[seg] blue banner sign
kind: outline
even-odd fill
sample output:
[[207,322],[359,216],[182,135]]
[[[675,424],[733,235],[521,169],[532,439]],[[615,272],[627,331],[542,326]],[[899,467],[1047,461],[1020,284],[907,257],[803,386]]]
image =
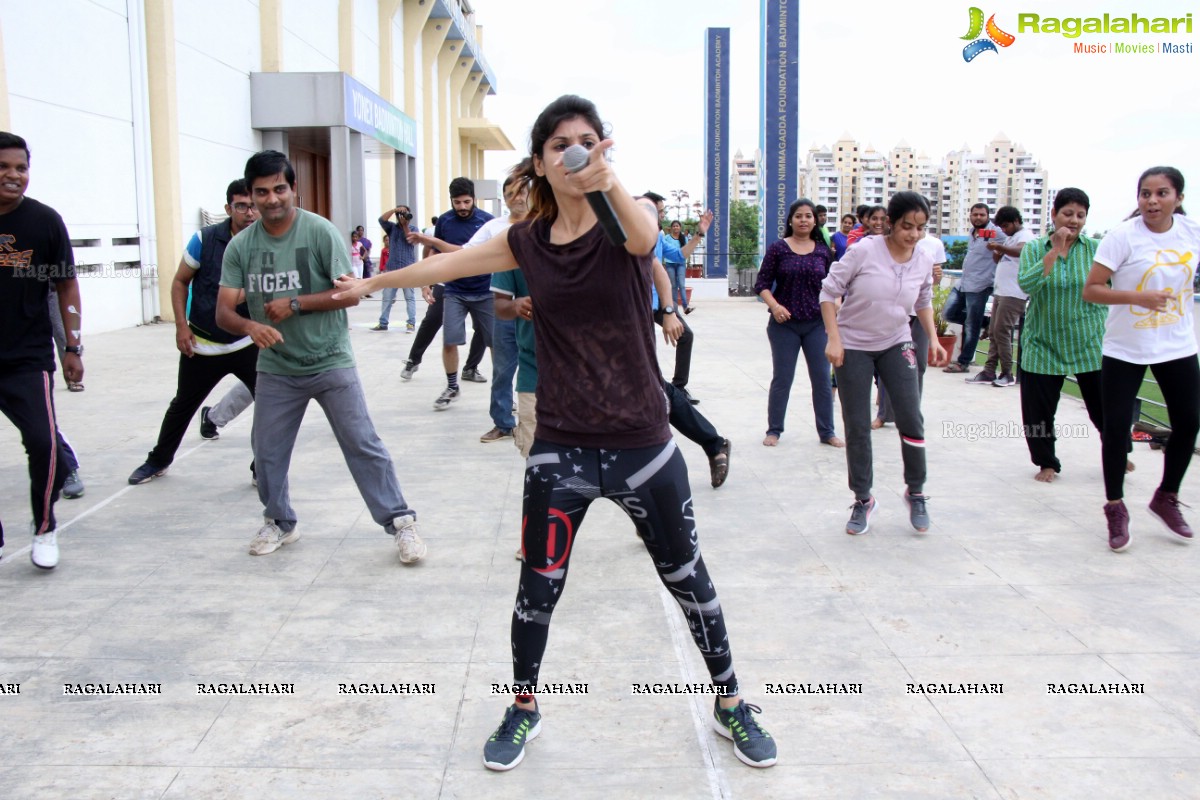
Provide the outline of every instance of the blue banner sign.
[[344,83],[345,123],[347,127],[373,138],[407,155],[417,156],[417,134],[415,120],[408,116],[347,74],[343,73]]
[[796,199],[798,188],[798,86],[799,0],[762,0],[761,15],[763,61],[760,76],[760,116],[763,125],[760,136],[762,159],[760,202],[764,221],[761,242],[763,248],[783,237],[788,206]]
[[729,257],[729,197],[730,173],[728,136],[729,132],[729,72],[730,28],[706,28],[705,152],[706,206],[714,213],[714,221],[707,234],[705,276],[713,278],[727,277]]

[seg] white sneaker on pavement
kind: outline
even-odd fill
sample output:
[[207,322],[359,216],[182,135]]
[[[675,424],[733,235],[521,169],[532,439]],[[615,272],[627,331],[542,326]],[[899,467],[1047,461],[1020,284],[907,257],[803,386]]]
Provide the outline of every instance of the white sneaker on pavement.
[[405,515],[395,519],[393,525],[395,532],[394,536],[400,562],[406,564],[415,563],[426,555],[427,547],[418,534],[418,528],[415,516]]

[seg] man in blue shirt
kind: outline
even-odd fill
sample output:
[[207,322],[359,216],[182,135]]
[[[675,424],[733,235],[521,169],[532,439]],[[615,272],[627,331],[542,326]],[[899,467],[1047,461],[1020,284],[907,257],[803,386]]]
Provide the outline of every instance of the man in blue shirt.
[[[458,346],[466,344],[465,319],[469,313],[475,331],[482,334],[485,346],[490,347],[494,319],[493,298],[490,289],[491,274],[486,274],[458,279],[445,284],[443,290],[443,361],[447,377],[447,387],[434,402],[434,410],[446,410],[459,395],[458,374]],[[407,236],[410,243],[422,243],[426,249],[446,253],[461,249],[484,224],[493,218],[491,214],[476,208],[474,184],[469,178],[459,177],[451,182],[449,189],[453,207],[438,218],[432,237],[414,231]]]
[[[408,242],[407,234],[420,232],[412,222],[413,214],[407,205],[402,204],[380,216],[378,222],[388,236],[387,262],[381,265],[381,272],[391,271],[407,267],[416,261],[416,247]],[[381,314],[378,324],[369,330],[378,331],[387,331],[389,324],[390,312],[399,290],[394,288],[385,288],[382,293],[382,305]],[[411,333],[415,332],[415,289],[403,288],[407,314],[406,332]],[[396,222],[392,222],[389,218],[395,215]]]

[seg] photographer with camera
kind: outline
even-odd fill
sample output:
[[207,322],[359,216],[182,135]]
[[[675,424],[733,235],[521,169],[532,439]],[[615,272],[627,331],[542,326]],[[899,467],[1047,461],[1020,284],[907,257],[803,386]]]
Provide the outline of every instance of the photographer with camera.
[[943,317],[950,322],[963,325],[961,351],[957,359],[942,370],[949,373],[967,373],[974,360],[988,300],[992,293],[995,280],[996,262],[989,244],[1003,245],[1007,237],[990,219],[990,207],[983,203],[977,203],[971,207],[969,217],[972,227],[967,251],[962,266],[962,279],[944,306]]
[[[386,263],[381,264],[380,271],[387,272],[407,267],[416,261],[416,245],[408,243],[407,236],[409,232],[419,232],[418,228],[412,224],[412,211],[406,204],[401,204],[393,209],[382,214],[378,221],[388,237],[388,257]],[[396,299],[397,289],[387,288],[383,290],[381,315],[378,324],[369,330],[378,331],[387,331],[389,324],[390,311]],[[403,289],[407,313],[406,332],[411,333],[415,332],[415,290],[411,288]],[[389,218],[394,216],[396,221],[392,222]]]

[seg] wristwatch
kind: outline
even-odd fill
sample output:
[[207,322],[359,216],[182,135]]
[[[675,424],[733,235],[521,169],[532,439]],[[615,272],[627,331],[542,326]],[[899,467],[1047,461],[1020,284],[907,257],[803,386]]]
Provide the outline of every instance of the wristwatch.
[[663,314],[675,314],[676,310],[674,306],[670,305],[662,306],[661,310]]
[[73,346],[75,345],[69,345],[64,348],[65,352],[74,354],[80,357],[82,357],[84,353],[84,349],[83,345]]
[[291,299],[289,304],[291,311],[295,314],[301,313],[301,304],[299,299],[300,298],[296,297]]

